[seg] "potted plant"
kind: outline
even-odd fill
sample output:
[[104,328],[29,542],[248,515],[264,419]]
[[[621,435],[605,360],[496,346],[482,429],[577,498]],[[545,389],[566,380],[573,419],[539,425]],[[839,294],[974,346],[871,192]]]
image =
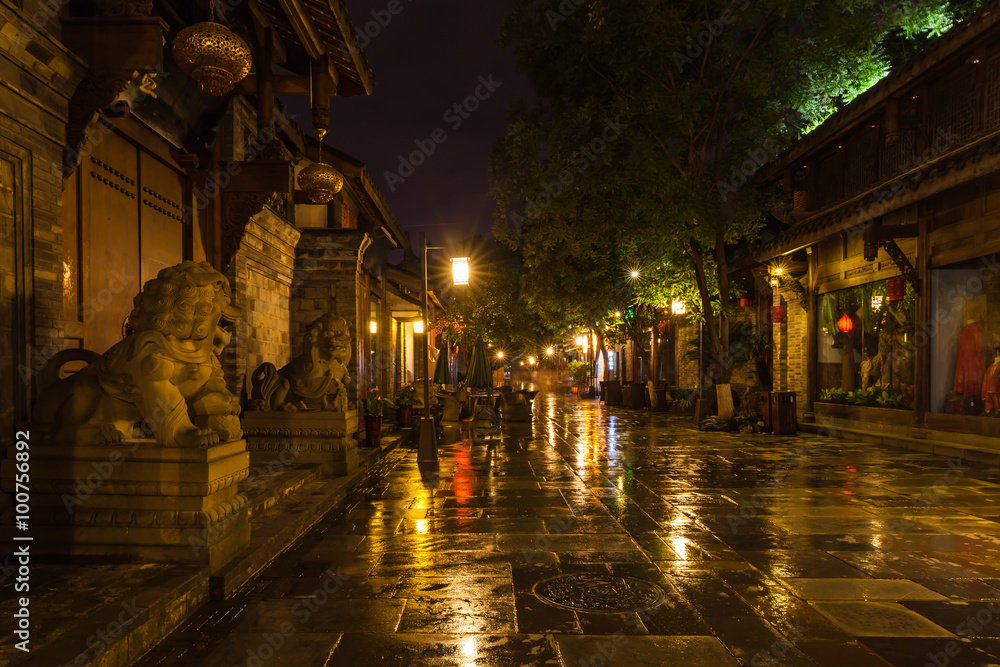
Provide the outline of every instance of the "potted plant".
[[393,407],[393,402],[382,396],[378,387],[369,390],[367,395],[361,399],[360,404],[361,409],[365,417],[366,437],[366,444],[369,446],[377,446],[380,442],[380,433],[382,416],[386,407]]
[[569,364],[569,369],[572,374],[573,385],[577,392],[582,393],[586,387],[589,374],[590,365],[584,361],[574,361]]
[[406,383],[402,385],[396,400],[398,423],[400,427],[408,427],[412,426],[412,415],[413,407],[417,399],[417,390],[411,383]]

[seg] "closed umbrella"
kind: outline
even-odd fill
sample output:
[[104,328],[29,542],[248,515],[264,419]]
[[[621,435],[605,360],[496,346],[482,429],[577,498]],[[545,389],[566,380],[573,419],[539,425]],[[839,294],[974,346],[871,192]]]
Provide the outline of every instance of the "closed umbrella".
[[436,362],[433,380],[435,384],[448,385],[450,382],[450,378],[447,348],[443,348],[439,354]]
[[466,386],[470,388],[491,389],[493,385],[492,380],[491,366],[487,359],[485,345],[481,339],[474,344],[466,379]]

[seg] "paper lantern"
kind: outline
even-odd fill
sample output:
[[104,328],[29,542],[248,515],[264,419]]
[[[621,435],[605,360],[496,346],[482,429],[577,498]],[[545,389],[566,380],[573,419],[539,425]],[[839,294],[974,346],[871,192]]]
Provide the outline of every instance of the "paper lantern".
[[844,333],[849,333],[853,330],[854,326],[853,320],[849,315],[845,313],[838,321],[837,325],[839,330]]
[[751,304],[750,298],[745,296],[739,298],[738,305],[739,308],[749,308]]
[[887,286],[888,300],[891,302],[896,302],[901,301],[905,298],[906,290],[906,281],[902,278],[893,278],[887,280]]
[[784,305],[776,305],[771,308],[771,316],[772,322],[780,324],[785,321],[785,315],[786,313]]

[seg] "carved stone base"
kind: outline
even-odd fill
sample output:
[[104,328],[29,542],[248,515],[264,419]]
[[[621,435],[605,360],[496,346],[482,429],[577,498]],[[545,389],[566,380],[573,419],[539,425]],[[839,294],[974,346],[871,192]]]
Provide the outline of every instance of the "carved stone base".
[[[243,440],[202,448],[161,447],[152,440],[133,440],[114,445],[86,445],[30,443],[30,510],[27,531],[14,530],[15,534],[32,537],[32,553],[93,556],[208,566],[214,573],[250,545],[246,496],[238,493],[237,484],[249,474],[249,455]],[[15,492],[15,454],[11,446],[1,464],[3,491]],[[9,531],[20,511],[8,502],[1,509],[5,534]]]
[[326,474],[335,475],[347,475],[358,468],[357,442],[355,438],[358,428],[358,410],[352,409],[344,413],[318,412],[262,412],[246,411],[241,421],[247,441],[251,465],[256,467],[272,464],[276,461],[284,465],[295,463],[319,463]]

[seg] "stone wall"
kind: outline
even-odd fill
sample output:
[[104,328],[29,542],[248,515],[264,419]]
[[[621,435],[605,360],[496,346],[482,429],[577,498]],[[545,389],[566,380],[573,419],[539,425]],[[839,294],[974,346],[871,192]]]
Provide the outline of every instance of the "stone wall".
[[[26,14],[15,9],[11,3],[0,0],[0,181],[0,339],[8,343],[0,347],[0,444],[11,441],[14,421],[27,418],[31,398],[37,390],[37,373],[63,344],[62,244],[61,201],[63,186],[61,165],[69,101],[85,70],[83,63],[69,52],[46,31],[35,30],[25,20]],[[32,13],[39,8],[31,3]]]
[[807,402],[807,385],[806,387],[808,348],[807,315],[797,294],[787,289],[775,288],[773,297],[775,305],[785,305],[785,321],[779,324],[771,323],[774,339],[774,359],[773,378],[775,391],[793,391],[797,393],[796,402],[799,419],[803,419]]
[[[361,266],[359,262],[359,250],[366,236],[363,232],[348,230],[320,229],[302,229],[302,235],[296,249],[295,272],[291,296],[291,336],[293,349],[298,350],[307,326],[325,313],[334,313],[346,320],[352,335],[352,356],[348,368],[354,389],[358,391],[359,363],[359,301],[358,287],[361,276]],[[367,317],[362,317],[360,323],[367,329]]]
[[242,397],[251,390],[248,377],[261,363],[270,362],[279,368],[288,363],[292,355],[291,338],[291,293],[295,263],[295,251],[301,232],[276,215],[266,207],[261,213],[250,220],[238,251],[227,270],[227,275],[233,287],[235,300],[245,314],[230,345],[224,355],[227,382],[231,391]]

